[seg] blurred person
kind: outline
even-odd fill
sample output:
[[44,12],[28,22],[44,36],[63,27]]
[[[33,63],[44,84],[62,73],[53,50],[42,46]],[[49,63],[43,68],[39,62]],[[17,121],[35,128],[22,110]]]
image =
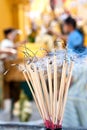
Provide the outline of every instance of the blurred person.
[[[19,42],[15,44],[15,40],[18,33],[18,31],[12,28],[7,28],[9,29],[4,30],[5,39],[3,39],[0,45],[0,60],[1,64],[0,65],[2,65],[1,71],[2,70],[3,70],[2,73],[4,73],[4,62],[5,60],[9,60],[12,59],[12,61],[15,57],[16,58],[17,51],[17,47],[18,47],[22,44],[26,42],[27,41]],[[12,104],[12,99],[11,101],[10,97],[5,97],[9,94],[5,95],[4,96],[4,102],[3,103],[4,107],[4,111],[3,112],[10,116]],[[5,89],[3,85],[3,91],[7,91],[3,93],[5,93],[9,90],[8,86],[9,87],[6,83],[5,85]]]
[[0,48],[0,108],[2,108],[3,98],[3,78],[4,68],[3,61],[6,59],[1,57],[1,55],[5,54],[7,55],[11,55],[13,54],[9,51],[1,50]]
[[1,55],[3,59],[4,58],[8,58],[7,57],[11,58],[12,56],[14,59],[17,53],[17,48],[22,44],[26,43],[26,40],[19,42],[15,43],[15,40],[18,33],[19,35],[19,31],[13,28],[9,28],[4,30],[4,34],[5,38],[1,41],[0,48],[2,51],[10,52],[10,55],[6,54]]
[[4,71],[3,61],[7,58],[3,57],[1,56],[3,55],[9,55],[9,56],[13,54],[11,51],[1,50],[0,48],[0,73],[1,75]]
[[50,32],[53,34],[62,39],[66,42],[68,51],[71,50],[74,52],[79,53],[79,52],[83,52],[85,50],[84,43],[84,34],[82,30],[77,28],[77,24],[75,19],[70,16],[68,17],[64,20],[62,27],[62,30],[63,34],[59,34],[52,31]]
[[[74,52],[78,54],[78,56],[82,56],[78,59],[79,61],[74,66],[72,81],[69,91],[68,98],[67,102],[64,116],[63,125],[67,127],[87,127],[87,118],[86,114],[87,110],[87,82],[86,78],[87,74],[87,66],[85,61],[83,64],[82,59],[84,53],[86,49],[84,46],[84,34],[81,30],[77,28],[76,20],[71,17],[67,17],[69,18],[65,19],[63,26],[63,30],[66,35],[67,36],[61,38],[65,38],[67,40],[67,44],[68,50],[72,50],[72,52]],[[87,55],[87,51],[85,54]],[[86,61],[86,59],[83,59],[84,60]],[[77,71],[78,69],[78,73]]]
[[[53,33],[53,34],[58,36],[56,37],[59,37],[67,41],[68,52],[70,50],[72,50],[72,52],[76,52],[78,55],[79,56],[81,55],[80,59],[79,57],[78,60],[74,66],[72,80],[68,95],[68,98],[65,111],[64,113],[63,126],[66,127],[87,127],[87,115],[86,117],[87,109],[87,77],[86,79],[87,75],[87,57],[86,59],[87,51],[85,56],[86,57],[82,59],[82,57],[86,49],[84,46],[84,35],[82,31],[77,28],[76,20],[69,16],[68,18],[64,20],[63,28],[64,34],[65,35],[60,35],[57,33]],[[78,73],[77,71],[78,69]],[[86,61],[83,61],[84,60]]]
[[[3,98],[4,85],[3,87],[4,83],[4,73],[5,71],[4,66],[4,62],[7,58],[8,57],[12,56],[14,53],[12,51],[4,49],[0,49],[0,106],[1,110],[4,105],[4,112],[3,110],[2,114],[5,114],[6,118],[10,119],[8,118],[10,118],[11,104],[11,100],[8,98],[9,99],[4,99],[3,101],[4,96]],[[5,89],[5,94],[7,91],[7,89]]]
[[9,29],[5,29],[4,32],[5,39],[3,39],[0,46],[1,46],[1,49],[9,48],[10,50],[10,48],[17,49],[17,46],[18,48],[21,44],[26,43],[26,40],[19,42],[15,44],[14,45],[17,34],[20,34],[19,30],[17,30],[13,28],[7,28]]
[[17,33],[17,30],[16,30],[12,28],[7,28],[9,29],[4,30],[4,33],[5,39],[2,40],[1,45],[1,49],[6,48],[16,48],[15,44],[14,46],[14,41],[16,37]]
[[50,6],[53,11],[55,10],[55,7],[57,3],[57,0],[50,0]]
[[63,28],[63,32],[67,35],[65,37],[61,36],[63,39],[64,37],[67,42],[67,46],[69,50],[70,49],[76,52],[80,52],[84,51],[84,35],[83,31],[77,28],[77,24],[75,19],[69,16],[69,17],[64,20]]

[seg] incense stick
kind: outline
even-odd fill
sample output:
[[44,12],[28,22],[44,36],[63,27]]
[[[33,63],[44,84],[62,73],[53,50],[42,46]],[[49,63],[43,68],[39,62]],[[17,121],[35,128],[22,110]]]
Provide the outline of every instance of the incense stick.
[[42,101],[40,95],[40,91],[38,90],[38,86],[35,84],[38,82],[35,77],[36,77],[35,72],[33,72],[30,68],[30,72],[33,82],[33,87],[36,94],[37,99],[40,106],[41,110],[43,114],[44,120],[45,118],[45,113],[43,109]]
[[56,114],[57,110],[56,112],[57,104],[57,69],[56,56],[54,56],[54,98],[53,103],[54,101],[53,107],[54,109],[53,114],[54,112],[53,117],[53,122],[56,123],[55,121],[56,119]]
[[48,78],[49,90],[50,102],[50,115],[52,118],[53,112],[53,98],[52,85],[52,77],[51,66],[48,61],[47,66],[47,70]]
[[[53,129],[57,128],[61,128],[64,112],[65,107],[68,93],[70,83],[71,79],[73,66],[73,62],[72,61],[70,65],[68,65],[67,61],[64,60],[62,70],[61,77],[61,81],[58,81],[58,70],[57,59],[55,55],[54,58],[54,59],[52,64],[50,64],[48,60],[47,65],[47,75],[48,85],[46,84],[46,80],[45,76],[44,71],[41,70],[41,68],[37,68],[34,63],[33,63],[29,65],[25,64],[26,71],[23,72],[24,76],[31,91],[35,101],[40,114],[44,122],[46,127],[49,128]],[[67,71],[67,67],[68,69],[68,74]],[[32,86],[30,85],[32,84]],[[49,91],[47,90],[49,89]],[[31,84],[30,83],[31,81]],[[48,86],[48,89],[47,88]]]
[[35,73],[35,77],[37,84],[40,97],[43,109],[44,112],[47,119],[49,119],[48,114],[46,110],[46,108],[43,95],[42,89],[39,76],[36,66],[34,66]]
[[[66,80],[66,74],[68,65],[66,61],[64,61],[64,66],[62,74],[63,78],[63,80],[61,76],[61,83],[60,87],[61,91],[60,89],[60,94],[59,98],[60,100],[59,104],[60,108],[59,106],[59,112],[58,119],[62,118],[61,117],[61,115],[63,107],[63,102],[64,98],[63,98],[65,90]],[[61,86],[62,84],[62,88]]]
[[64,111],[67,99],[68,92],[71,79],[72,76],[73,66],[74,65],[72,61],[70,65],[70,68],[67,80],[66,85],[66,90],[64,96],[63,108],[60,122],[62,122],[64,113]]
[[37,107],[42,118],[44,121],[44,118],[39,105],[34,92],[33,91],[30,83],[29,82],[29,81],[26,75],[26,72],[23,72],[23,74],[26,80],[31,92],[32,92],[33,97],[35,101]]
[[56,123],[58,118],[60,121],[59,117],[60,118],[59,116],[60,108],[59,108],[61,104],[62,97],[63,95],[64,85],[65,81],[64,83],[65,79],[65,75],[66,71],[65,67],[66,65],[65,60],[63,64],[62,73],[61,80],[59,93],[59,97],[57,105],[57,110]]
[[48,114],[50,110],[49,103],[49,94],[48,94],[46,82],[42,71],[40,71],[40,77],[42,84],[43,91],[46,103],[48,112]]

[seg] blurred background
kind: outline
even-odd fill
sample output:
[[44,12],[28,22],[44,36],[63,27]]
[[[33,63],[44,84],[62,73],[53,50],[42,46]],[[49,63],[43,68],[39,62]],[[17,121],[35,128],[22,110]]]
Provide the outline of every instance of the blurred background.
[[[24,61],[24,56],[23,51],[25,47],[25,42],[29,52],[30,49],[32,52],[36,52],[39,48],[43,48],[48,51],[39,51],[37,54],[38,57],[41,58],[45,56],[47,52],[50,52],[53,48],[57,47],[56,48],[60,49],[60,46],[57,44],[58,36],[51,32],[54,32],[59,35],[63,34],[62,25],[63,21],[68,17],[66,16],[71,16],[76,20],[78,28],[82,28],[84,32],[84,45],[86,48],[87,44],[87,15],[86,17],[87,9],[87,0],[0,0],[0,47],[1,45],[0,54],[0,121],[9,121],[13,122],[16,121],[21,122],[34,121],[41,120],[41,119],[38,113],[34,102],[30,91],[24,78],[21,71],[18,70],[15,66],[15,64],[22,64]],[[61,48],[65,48],[66,47],[66,43],[67,42],[63,41],[61,47]],[[8,40],[12,38],[12,42]]]

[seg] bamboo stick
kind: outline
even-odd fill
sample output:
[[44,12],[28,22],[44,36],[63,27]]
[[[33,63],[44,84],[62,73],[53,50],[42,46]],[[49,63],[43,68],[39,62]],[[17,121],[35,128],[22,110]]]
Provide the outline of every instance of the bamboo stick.
[[64,98],[63,98],[65,90],[66,80],[67,74],[66,76],[68,65],[66,61],[65,63],[65,71],[63,75],[64,78],[64,82],[62,84],[63,86],[61,95],[60,100],[61,100],[59,106],[60,106],[59,111],[58,119],[59,118],[60,120],[61,116],[61,115],[63,107],[63,102]]
[[56,114],[57,110],[56,112],[57,104],[57,69],[56,56],[54,56],[54,95],[53,106],[54,110],[53,111],[54,115],[53,113],[53,121],[55,124],[56,118]]
[[59,118],[60,111],[60,107],[62,100],[64,88],[65,81],[66,71],[66,62],[64,60],[62,71],[61,81],[59,93],[59,97],[57,105],[57,110],[56,123],[58,118],[59,121],[60,119],[59,120],[60,116]]
[[26,66],[26,72],[30,81],[32,82],[30,83],[33,83],[30,72],[29,73],[30,65],[26,65],[25,68]]
[[50,103],[50,113],[49,111],[51,118],[53,114],[53,98],[52,85],[52,77],[51,66],[48,62],[47,65],[47,72],[48,78],[49,90]]
[[[24,76],[31,91],[35,101],[40,114],[44,121],[45,123],[47,119],[50,123],[54,123],[51,125],[59,125],[59,121],[60,122],[60,126],[63,119],[64,111],[67,98],[69,86],[70,84],[72,72],[73,67],[73,63],[72,61],[69,67],[67,63],[64,59],[62,70],[61,76],[61,80],[60,84],[59,84],[58,79],[58,74],[57,69],[58,69],[56,56],[54,56],[54,64],[50,64],[48,60],[47,65],[47,71],[48,85],[49,91],[48,93],[46,81],[43,71],[40,69],[36,69],[38,68],[34,65],[36,64],[26,65],[25,64],[26,71],[27,72],[23,71]],[[52,75],[52,65],[54,65],[53,68],[54,72]],[[67,74],[67,68],[69,72],[68,73],[68,77]],[[30,81],[32,83],[32,87],[30,83]],[[58,83],[59,85],[59,87],[58,88]]]
[[35,94],[32,89],[31,84],[30,84],[28,79],[26,75],[26,72],[23,72],[23,74],[25,78],[30,89],[32,93],[34,99],[37,107],[41,116],[43,120],[45,120],[43,114],[39,105]]
[[64,111],[67,99],[68,93],[69,88],[72,75],[73,67],[74,63],[73,65],[73,61],[72,63],[71,61],[70,68],[67,81],[66,86],[66,88],[64,96],[63,108],[60,122],[62,122],[64,113]]
[[36,66],[34,66],[35,76],[35,77],[37,84],[40,97],[43,109],[43,110],[45,114],[46,119],[50,120],[49,119],[48,113],[47,113],[45,104],[43,95],[42,90],[41,84],[40,81],[39,74],[38,74]]
[[49,96],[46,83],[45,78],[42,71],[38,72],[40,73],[40,77],[42,84],[43,91],[46,103],[48,112],[48,114],[50,110],[49,103]]
[[37,99],[42,112],[42,114],[45,120],[45,113],[43,109],[42,101],[40,95],[41,92],[40,91],[38,88],[37,84],[38,80],[37,82],[35,78],[36,77],[35,72],[34,72],[30,69],[29,69],[33,82],[33,86]]

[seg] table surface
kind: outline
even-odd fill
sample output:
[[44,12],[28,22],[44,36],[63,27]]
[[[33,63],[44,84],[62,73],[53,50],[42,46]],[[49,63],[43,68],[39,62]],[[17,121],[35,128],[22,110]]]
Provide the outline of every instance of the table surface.
[[[46,129],[42,126],[30,125],[27,123],[0,123],[0,130],[44,130]],[[86,128],[64,128],[61,130],[87,130]]]

